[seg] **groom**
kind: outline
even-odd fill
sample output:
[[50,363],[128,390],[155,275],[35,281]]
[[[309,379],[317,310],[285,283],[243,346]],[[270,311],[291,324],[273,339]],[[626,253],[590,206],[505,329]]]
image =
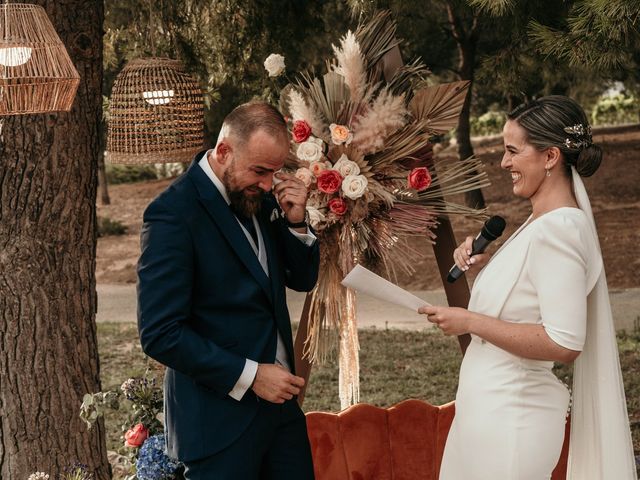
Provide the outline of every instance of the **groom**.
[[[276,172],[282,168],[289,151],[289,138],[285,121],[279,112],[267,104],[252,103],[239,106],[225,118],[215,148],[197,155],[187,172],[151,203],[145,212],[141,239],[142,251],[138,267],[138,322],[141,344],[146,354],[167,366],[165,380],[165,423],[168,454],[184,463],[186,479],[313,479],[313,469],[304,416],[295,399],[305,381],[294,374],[293,342],[284,286],[300,291],[310,291],[316,283],[319,265],[318,242],[305,223],[306,187],[293,176]],[[280,181],[273,190],[274,176]]]

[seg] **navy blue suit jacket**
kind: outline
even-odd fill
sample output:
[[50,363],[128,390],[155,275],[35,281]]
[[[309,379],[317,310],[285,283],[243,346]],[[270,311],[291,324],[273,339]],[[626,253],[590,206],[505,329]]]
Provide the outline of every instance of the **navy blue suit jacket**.
[[269,278],[265,273],[229,206],[197,162],[203,152],[197,155],[189,170],[153,201],[145,211],[141,240],[142,251],[138,266],[138,323],[141,343],[145,353],[168,367],[165,376],[165,423],[168,454],[183,461],[192,461],[214,454],[232,443],[249,425],[257,411],[258,399],[250,389],[239,402],[228,396],[238,379],[248,358],[260,363],[274,363],[278,329],[286,347],[290,365],[294,366],[292,334],[285,295],[285,286],[298,291],[310,291],[317,280],[319,264],[318,241],[310,248],[293,235],[279,218],[272,222],[272,211],[278,207],[273,196],[268,195],[257,216],[268,257]]

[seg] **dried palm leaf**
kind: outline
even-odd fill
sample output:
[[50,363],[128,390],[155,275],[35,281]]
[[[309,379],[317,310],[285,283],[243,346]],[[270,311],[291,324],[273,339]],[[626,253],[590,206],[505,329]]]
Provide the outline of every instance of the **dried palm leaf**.
[[428,87],[417,91],[414,96],[409,105],[410,110],[418,120],[422,120],[428,131],[434,134],[438,134],[445,133],[457,125],[459,116],[465,100],[470,83],[469,81],[461,81],[452,83]]
[[405,95],[405,101],[410,102],[413,97],[416,85],[426,80],[426,78],[431,72],[421,60],[420,58],[416,58],[410,63],[404,65],[397,70],[391,80],[388,84],[387,88],[395,95]]
[[366,62],[367,70],[376,75],[376,76],[369,75],[370,81],[375,81],[379,79],[382,72],[381,68],[376,71],[371,72],[373,68],[382,58],[387,52],[400,44],[400,41],[396,39],[396,25],[392,18],[391,12],[387,10],[378,13],[368,22],[359,26],[355,34]]
[[422,150],[429,142],[429,135],[423,122],[416,122],[399,130],[388,137],[385,147],[383,151],[373,155],[370,160],[371,165],[377,169],[382,169],[394,162],[413,156]]
[[[432,183],[432,187],[418,194],[420,201],[425,202],[443,195],[450,196],[490,186],[490,182],[481,161],[474,157],[470,157],[462,161],[454,159],[441,161],[436,164],[437,175],[435,175]],[[436,191],[440,188],[440,192]]]

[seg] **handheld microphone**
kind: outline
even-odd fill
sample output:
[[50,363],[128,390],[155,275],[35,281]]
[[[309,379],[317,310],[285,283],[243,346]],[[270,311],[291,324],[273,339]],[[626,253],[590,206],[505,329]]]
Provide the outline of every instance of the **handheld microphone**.
[[[505,220],[499,216],[493,216],[485,222],[481,231],[472,242],[472,251],[471,255],[475,255],[484,252],[488,245],[494,240],[501,236],[506,225]],[[453,283],[465,273],[454,264],[450,270],[446,280],[450,283]]]

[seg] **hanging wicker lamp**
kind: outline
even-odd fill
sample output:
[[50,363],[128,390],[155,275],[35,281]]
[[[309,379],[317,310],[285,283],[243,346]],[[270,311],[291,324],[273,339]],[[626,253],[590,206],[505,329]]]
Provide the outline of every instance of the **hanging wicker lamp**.
[[41,113],[70,110],[80,81],[80,77],[44,9],[40,6],[31,4],[11,3],[0,5],[0,115],[13,115]]
[[111,164],[135,164],[179,162],[188,162],[203,147],[204,137],[204,112],[202,91],[198,83],[185,72],[181,62],[164,58],[134,59],[127,64],[115,80],[110,101],[106,157]]

